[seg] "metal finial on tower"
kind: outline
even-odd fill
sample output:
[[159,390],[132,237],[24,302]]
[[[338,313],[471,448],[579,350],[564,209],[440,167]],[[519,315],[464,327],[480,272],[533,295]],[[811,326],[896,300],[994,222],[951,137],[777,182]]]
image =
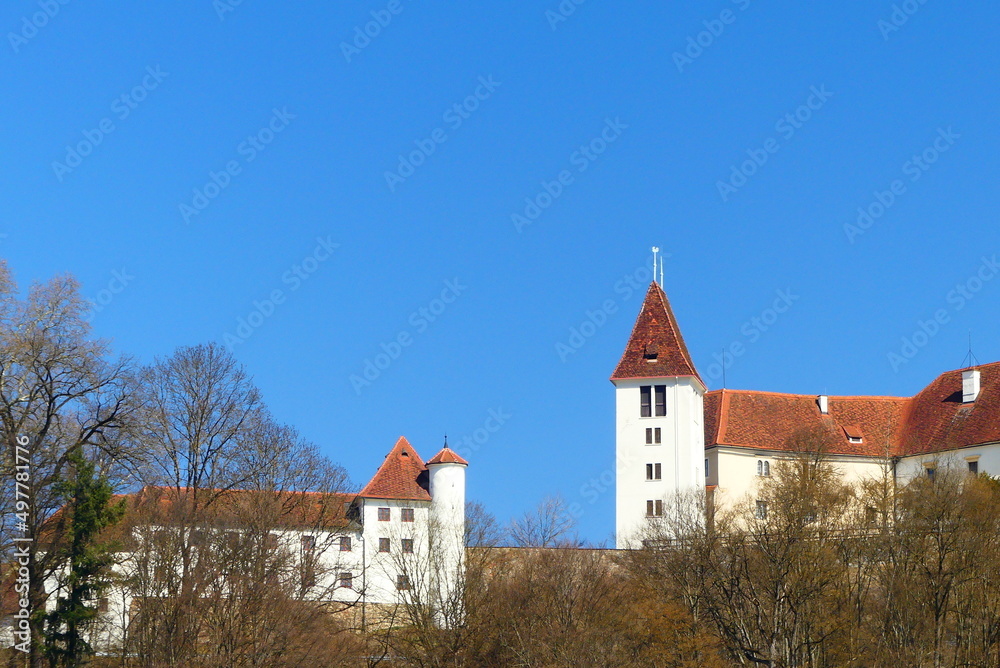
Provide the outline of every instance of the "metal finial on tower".
[[447,434],[445,434],[444,437],[444,448],[448,448]]
[[[656,282],[657,276],[657,256],[659,252],[659,247],[653,245],[652,249],[653,255],[653,274],[652,272],[653,281]],[[660,283],[662,287],[662,261],[660,265],[661,278]]]
[[[979,365],[979,361],[974,355],[973,351],[971,333],[970,329],[968,338],[969,344],[968,352],[962,363],[962,368],[970,367],[974,367]],[[965,360],[968,360],[968,365],[966,365]]]

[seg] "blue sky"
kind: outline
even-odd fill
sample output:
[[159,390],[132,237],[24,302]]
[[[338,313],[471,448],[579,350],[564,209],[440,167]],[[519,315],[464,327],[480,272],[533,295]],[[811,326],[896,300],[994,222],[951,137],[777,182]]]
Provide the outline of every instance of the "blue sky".
[[[92,325],[121,351],[147,361],[185,345],[247,333],[233,344],[279,419],[295,425],[363,484],[401,433],[429,458],[449,433],[453,444],[505,419],[470,455],[469,493],[505,520],[555,492],[580,505],[580,533],[598,543],[613,533],[614,493],[596,482],[613,465],[613,388],[609,381],[639,307],[648,259],[653,244],[666,251],[665,285],[696,363],[712,388],[722,386],[713,355],[739,342],[744,350],[727,368],[728,387],[807,393],[909,395],[964,360],[970,331],[979,361],[999,360],[1000,280],[992,281],[1000,240],[995,211],[1000,8],[981,0],[954,6],[938,1],[805,3],[719,0],[691,3],[526,2],[522,3],[308,2],[293,5],[227,0],[116,7],[68,0],[11,0],[0,11],[3,103],[0,107],[3,209],[0,250],[23,284],[71,271],[99,306]],[[600,322],[571,354],[560,348],[589,316]],[[369,360],[385,366],[368,386],[352,382]],[[791,307],[774,320],[768,312],[783,290]],[[396,359],[375,357],[403,337]]]

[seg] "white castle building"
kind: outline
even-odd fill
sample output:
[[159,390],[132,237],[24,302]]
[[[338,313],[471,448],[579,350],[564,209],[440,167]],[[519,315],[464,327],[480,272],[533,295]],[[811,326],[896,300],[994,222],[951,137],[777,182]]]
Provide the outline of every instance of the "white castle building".
[[[280,521],[267,527],[267,550],[282,550],[291,565],[283,571],[306,600],[336,604],[332,608],[368,609],[369,624],[393,609],[415,602],[431,606],[440,625],[446,626],[460,620],[465,548],[465,482],[467,462],[447,446],[425,463],[405,437],[400,437],[371,479],[359,493],[269,492],[234,490],[222,494],[201,525],[177,527],[177,512],[190,500],[185,489],[151,486],[126,497],[129,509],[119,528],[124,547],[113,568],[117,582],[97,604],[101,616],[90,641],[96,648],[119,645],[146,598],[152,600],[164,594],[150,581],[148,552],[143,552],[143,542],[153,543],[161,532],[185,532],[197,559],[206,559],[210,568],[230,537],[235,543],[247,517],[253,517],[254,509],[281,505]],[[14,635],[16,619],[0,619],[0,639],[5,647],[23,641]],[[50,611],[60,595],[58,577],[46,580]],[[15,609],[12,586],[4,588],[4,610],[8,615]],[[168,557],[180,573],[180,558],[172,551]],[[199,553],[198,544],[212,545]]]
[[650,286],[624,352],[611,377],[616,397],[616,543],[619,549],[636,545],[647,519],[661,517],[668,501],[678,493],[704,489],[713,504],[752,499],[758,482],[770,475],[773,463],[796,455],[796,442],[806,430],[847,482],[891,474],[900,482],[950,466],[976,473],[1000,474],[1000,362],[946,372],[913,397],[800,395],[746,390],[708,390],[693,363],[668,300],[660,285],[654,281]]

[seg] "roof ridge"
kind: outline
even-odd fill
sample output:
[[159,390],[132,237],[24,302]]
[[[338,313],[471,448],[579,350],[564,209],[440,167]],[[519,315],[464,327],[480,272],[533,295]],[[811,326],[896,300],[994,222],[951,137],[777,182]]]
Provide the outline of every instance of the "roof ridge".
[[[738,389],[728,388],[721,388],[718,390],[713,390],[708,393],[716,393],[723,392],[786,397],[797,398],[809,398],[813,399],[822,395],[818,394],[794,393],[757,390]],[[875,400],[908,401],[914,397],[904,397],[889,395],[827,395],[830,399],[847,400]]]
[[720,404],[720,415],[716,438],[716,443],[720,443],[724,442],[725,431],[728,427],[729,405],[729,396],[727,396],[725,388],[723,388]]

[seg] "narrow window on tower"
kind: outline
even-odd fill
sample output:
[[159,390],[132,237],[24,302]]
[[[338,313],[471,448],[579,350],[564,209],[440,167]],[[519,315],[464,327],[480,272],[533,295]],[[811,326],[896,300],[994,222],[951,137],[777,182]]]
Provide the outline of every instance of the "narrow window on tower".
[[646,466],[646,480],[652,480],[653,478],[653,464],[647,463]]
[[657,385],[655,388],[655,416],[666,416],[666,385]]
[[640,386],[640,417],[649,417],[652,415],[651,410],[651,386]]
[[660,444],[661,442],[661,428],[658,427],[654,429],[654,443],[656,444]]
[[657,480],[661,480],[661,464],[657,462],[654,466],[654,479]]
[[653,428],[645,428],[645,441],[647,445],[652,444],[653,442]]
[[650,481],[662,479],[662,472],[660,463],[650,463],[646,465],[646,480]]

